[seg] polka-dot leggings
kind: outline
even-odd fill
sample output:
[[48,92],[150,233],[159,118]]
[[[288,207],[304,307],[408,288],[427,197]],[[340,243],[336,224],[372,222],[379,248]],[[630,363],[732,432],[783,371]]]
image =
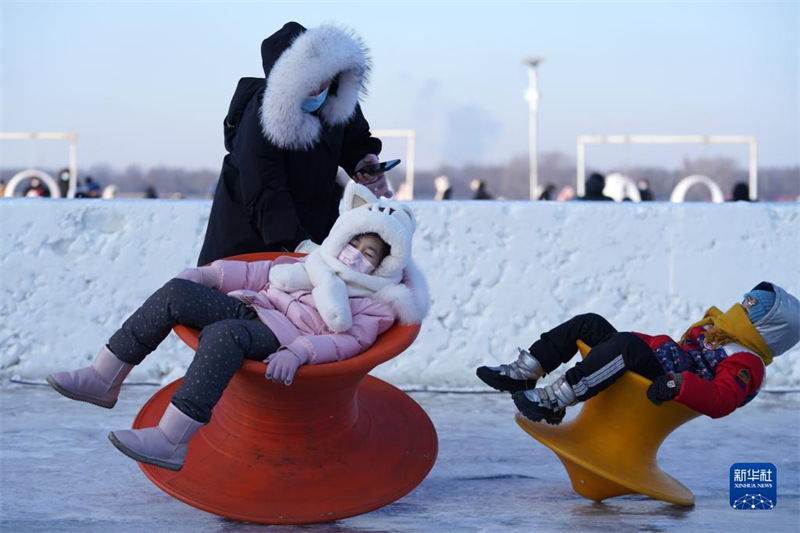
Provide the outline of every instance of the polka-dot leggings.
[[191,418],[204,423],[211,419],[211,411],[221,397],[225,388],[245,358],[261,361],[278,349],[279,343],[272,331],[259,320],[255,312],[240,301],[189,280],[172,279],[147,299],[109,340],[108,347],[121,361],[137,365],[163,341],[176,323],[201,330],[197,352],[185,375],[183,382],[172,398],[172,403]]

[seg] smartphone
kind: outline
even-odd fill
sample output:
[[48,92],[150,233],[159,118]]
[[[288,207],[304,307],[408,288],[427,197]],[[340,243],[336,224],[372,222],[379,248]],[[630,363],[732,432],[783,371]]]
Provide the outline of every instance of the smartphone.
[[364,173],[372,175],[379,174],[383,172],[387,171],[395,167],[400,164],[401,160],[399,159],[395,159],[382,162],[378,164],[372,165],[368,165],[358,171],[360,173]]

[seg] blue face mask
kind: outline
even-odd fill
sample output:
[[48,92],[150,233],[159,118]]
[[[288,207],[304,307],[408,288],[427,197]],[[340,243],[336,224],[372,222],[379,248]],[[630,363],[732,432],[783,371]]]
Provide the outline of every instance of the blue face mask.
[[301,105],[302,110],[309,113],[313,112],[317,110],[322,106],[325,101],[327,97],[328,91],[328,87],[317,96],[315,96],[306,98]]

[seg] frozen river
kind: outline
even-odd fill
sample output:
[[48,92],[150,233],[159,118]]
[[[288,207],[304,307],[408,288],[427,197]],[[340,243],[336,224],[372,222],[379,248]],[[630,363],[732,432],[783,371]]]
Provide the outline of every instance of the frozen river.
[[[507,395],[497,394],[411,393],[435,423],[440,441],[438,461],[426,480],[404,498],[372,513],[328,524],[305,526],[265,526],[240,523],[217,517],[176,501],[149,482],[136,464],[119,453],[105,437],[110,430],[128,427],[141,406],[157,389],[149,386],[126,386],[116,407],[111,411],[67,400],[45,386],[8,385],[0,390],[0,470],[2,475],[0,529],[5,532],[174,532],[329,531],[397,532],[482,531],[727,531],[797,532],[800,527],[800,394],[761,393],[751,404],[722,420],[701,417],[676,430],[661,446],[659,465],[695,493],[696,507],[683,508],[637,496],[615,498],[598,505],[573,493],[568,477],[555,455],[523,432],[514,421],[515,408]],[[736,511],[729,507],[729,468],[738,462],[768,462],[777,465],[778,497],[776,509],[766,511]]]

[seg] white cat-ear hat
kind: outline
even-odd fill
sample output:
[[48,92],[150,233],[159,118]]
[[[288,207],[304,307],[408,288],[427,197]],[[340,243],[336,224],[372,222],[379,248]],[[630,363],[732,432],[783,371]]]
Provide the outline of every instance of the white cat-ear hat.
[[[408,205],[386,200],[380,200],[365,186],[352,182],[346,186],[343,201],[343,211],[323,243],[302,262],[271,267],[269,281],[279,289],[289,292],[297,290],[311,290],[321,316],[331,330],[342,332],[353,326],[348,297],[372,297],[390,302],[394,307],[402,324],[418,323],[428,312],[429,298],[426,281],[412,262],[412,241],[417,221]],[[338,260],[338,256],[354,237],[365,233],[375,233],[390,246],[389,253],[372,273],[366,274],[355,270]]]
[[416,225],[416,220],[409,206],[393,201],[379,199],[365,186],[352,182],[345,189],[343,201],[343,211],[320,248],[320,252],[328,263],[338,262],[337,257],[341,251],[355,236],[368,233],[375,233],[390,246],[389,253],[381,262],[374,272],[368,275],[363,275],[399,282],[405,269],[412,257],[412,240]]

